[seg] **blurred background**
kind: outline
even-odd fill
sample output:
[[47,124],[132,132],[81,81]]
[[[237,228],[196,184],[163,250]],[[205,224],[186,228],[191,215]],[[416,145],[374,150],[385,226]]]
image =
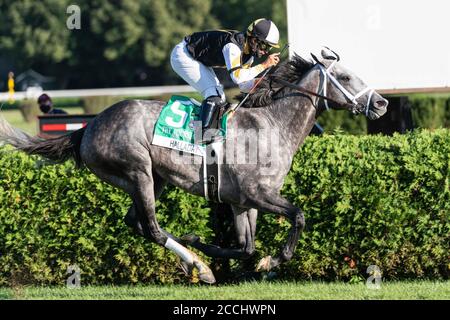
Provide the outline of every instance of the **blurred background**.
[[[38,133],[37,116],[42,114],[37,106],[36,93],[54,90],[164,86],[185,84],[171,69],[169,59],[172,48],[186,35],[196,31],[215,29],[245,30],[250,22],[261,17],[272,19],[280,30],[282,46],[286,43],[288,38],[287,5],[285,0],[133,0],[112,1],[94,0],[75,2],[80,10],[80,29],[68,29],[68,19],[75,12],[68,9],[74,2],[67,0],[22,0],[14,1],[0,0],[0,93],[10,92],[9,79],[14,79],[14,92],[27,92],[24,100],[13,96],[0,102],[3,116],[15,126],[33,134]],[[401,105],[406,111],[399,116],[409,118],[399,131],[414,127],[435,128],[450,126],[450,95],[445,92],[433,93],[410,93],[400,95],[407,98]],[[62,109],[71,114],[95,114],[114,103],[131,96],[125,95],[105,95],[53,97],[54,107]],[[327,133],[339,130],[353,134],[366,134],[369,127],[364,117],[356,117],[340,112],[330,112],[321,117],[320,124]],[[219,76],[227,86],[227,98],[232,101],[238,90],[233,87],[226,72],[218,69]],[[167,93],[132,95],[135,98],[167,100],[175,92]],[[183,94],[201,99],[198,94],[183,92]]]
[[[63,0],[24,0],[14,1],[0,0],[0,9],[2,20],[0,24],[0,92],[8,92],[8,72],[14,72],[15,91],[49,90],[174,85],[185,84],[171,69],[169,58],[173,46],[180,42],[184,36],[192,32],[219,28],[224,29],[245,30],[252,21],[261,17],[270,17],[280,29],[282,43],[286,43],[286,1],[252,0],[233,0],[229,1],[213,0],[137,0],[105,1],[101,0],[75,1],[81,12],[81,29],[69,30],[65,24],[73,11],[66,12],[73,1]],[[2,102],[3,115],[14,125],[32,133],[37,133],[36,115],[41,114],[34,100],[35,94],[30,93],[30,99]],[[96,113],[127,96],[93,96],[89,97],[52,98],[55,107],[64,109],[71,114],[83,112]],[[147,99],[168,99],[171,94],[137,97]],[[198,94],[191,94],[199,99]]]

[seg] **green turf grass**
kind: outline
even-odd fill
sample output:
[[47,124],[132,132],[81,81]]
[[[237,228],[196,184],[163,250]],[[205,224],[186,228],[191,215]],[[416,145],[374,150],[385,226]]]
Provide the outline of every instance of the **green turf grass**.
[[321,299],[334,300],[399,299],[403,300],[428,299],[450,299],[450,281],[440,282],[427,281],[401,282],[383,282],[380,289],[370,289],[364,283],[356,284],[309,282],[294,283],[288,282],[267,282],[263,281],[236,285],[212,286],[201,285],[183,286],[179,285],[161,286],[156,285],[120,286],[89,286],[73,289],[62,287],[28,287],[0,288],[0,299],[134,299],[169,300],[173,299],[212,300],[218,299],[229,300],[237,299],[242,300],[284,300]]

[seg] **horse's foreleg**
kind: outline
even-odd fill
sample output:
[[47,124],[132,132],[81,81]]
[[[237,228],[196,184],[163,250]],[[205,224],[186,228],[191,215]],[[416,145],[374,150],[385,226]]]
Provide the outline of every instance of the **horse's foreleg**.
[[[148,239],[153,240],[147,236],[149,234],[145,234],[143,230],[141,222],[138,217],[137,212],[136,206],[133,202],[133,204],[129,209],[124,219],[125,224],[134,230],[133,231],[139,235],[147,238]],[[162,228],[160,228],[162,233],[173,240],[177,242],[182,243],[182,240],[171,234]]]
[[253,201],[256,208],[260,211],[266,213],[273,213],[281,215],[288,218],[291,222],[292,226],[288,236],[287,241],[282,250],[276,257],[269,256],[262,259],[257,266],[257,271],[268,271],[282,263],[288,261],[292,258],[298,242],[299,237],[305,226],[305,221],[303,212],[298,208],[294,206],[288,201],[279,195],[267,194],[260,194]]

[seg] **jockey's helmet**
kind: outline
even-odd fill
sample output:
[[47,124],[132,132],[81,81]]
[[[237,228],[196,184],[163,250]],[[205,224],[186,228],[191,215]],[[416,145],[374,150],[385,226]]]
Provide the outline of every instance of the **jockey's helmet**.
[[279,31],[275,24],[270,20],[262,18],[256,20],[249,25],[246,32],[247,36],[256,37],[258,40],[268,44],[273,47],[279,48]]

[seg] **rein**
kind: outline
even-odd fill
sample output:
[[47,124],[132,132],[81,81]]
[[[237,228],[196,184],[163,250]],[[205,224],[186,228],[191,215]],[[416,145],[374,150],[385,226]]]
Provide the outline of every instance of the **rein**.
[[351,104],[347,103],[344,104],[333,99],[320,94],[301,87],[282,79],[278,79],[274,77],[272,79],[273,81],[282,85],[285,87],[288,87],[297,91],[317,97],[326,101],[329,101],[336,104],[340,106],[345,106],[349,105]]
[[[335,61],[327,68],[321,63],[317,60],[316,60],[321,72],[323,76],[323,82],[321,83],[321,87],[318,92],[314,92],[281,79],[278,79],[274,77],[270,77],[272,81],[277,82],[285,86],[300,92],[311,95],[323,100],[327,111],[329,108],[328,102],[336,103],[335,104],[342,107],[350,107],[352,113],[356,114],[364,112],[367,117],[368,115],[371,98],[375,91],[374,89],[367,87],[355,95],[351,94],[348,90],[344,88],[340,82],[329,72],[334,66],[338,60]],[[327,97],[327,84],[329,78],[331,83],[344,94],[344,96],[352,103],[346,102],[347,103],[338,102],[337,100]],[[369,94],[366,105],[361,108],[357,108],[361,105],[356,100],[368,92]]]

